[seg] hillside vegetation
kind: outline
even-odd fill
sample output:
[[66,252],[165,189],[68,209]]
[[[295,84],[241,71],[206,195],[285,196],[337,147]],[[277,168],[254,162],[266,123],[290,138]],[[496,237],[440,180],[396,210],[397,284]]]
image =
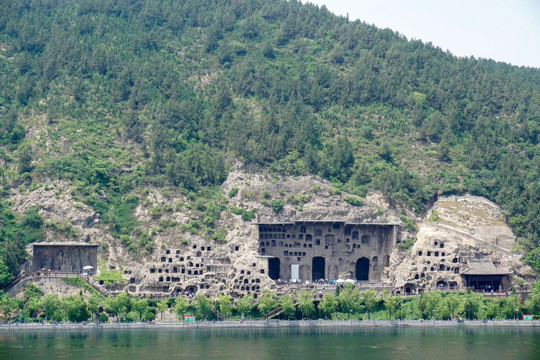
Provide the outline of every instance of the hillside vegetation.
[[[0,15],[0,173],[3,195],[0,228],[0,272],[17,273],[11,249],[22,249],[43,227],[36,212],[15,219],[5,198],[12,191],[30,191],[41,184],[60,179],[71,183],[73,194],[101,214],[101,221],[115,237],[129,236],[138,225],[132,213],[138,202],[137,188],[148,186],[177,188],[193,199],[215,198],[216,188],[225,180],[232,163],[238,159],[248,166],[285,175],[317,175],[332,181],[336,187],[363,198],[368,190],[381,190],[395,207],[422,213],[438,195],[470,193],[486,197],[501,205],[526,254],[525,261],[540,271],[540,145],[540,69],[514,67],[489,60],[456,57],[422,41],[410,41],[394,32],[338,17],[323,8],[294,1],[270,0],[82,0],[5,0]],[[223,209],[211,200],[208,228]]]

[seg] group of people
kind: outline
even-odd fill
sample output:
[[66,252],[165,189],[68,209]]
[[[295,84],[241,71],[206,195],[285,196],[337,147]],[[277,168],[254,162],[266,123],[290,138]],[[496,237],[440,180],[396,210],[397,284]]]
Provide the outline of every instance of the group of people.
[[[42,276],[56,276],[57,269],[49,269],[43,268],[41,269],[31,273],[30,275],[31,277]],[[24,270],[21,273],[22,276],[26,276],[27,275]]]
[[[328,285],[333,286],[339,284],[335,281],[337,280],[329,279],[318,279],[313,281],[307,280],[306,279],[305,284],[310,285]],[[299,284],[303,284],[303,281],[300,279],[292,279],[288,280],[279,278],[281,279],[279,279],[275,280],[276,284],[279,285]]]

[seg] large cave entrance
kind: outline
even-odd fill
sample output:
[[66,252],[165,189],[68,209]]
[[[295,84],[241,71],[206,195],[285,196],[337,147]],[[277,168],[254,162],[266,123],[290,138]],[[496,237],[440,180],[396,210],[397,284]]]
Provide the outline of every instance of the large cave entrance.
[[312,280],[314,281],[320,279],[325,279],[325,259],[322,257],[314,257],[312,261]]
[[268,260],[269,276],[271,279],[276,280],[280,278],[280,259],[278,258],[269,258]]
[[365,280],[369,280],[369,259],[362,257],[357,260],[356,265],[356,279],[360,281]]

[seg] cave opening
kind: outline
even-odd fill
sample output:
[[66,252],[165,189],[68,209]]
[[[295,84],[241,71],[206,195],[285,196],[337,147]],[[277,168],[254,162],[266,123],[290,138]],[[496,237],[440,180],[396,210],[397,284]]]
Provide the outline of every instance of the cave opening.
[[269,276],[271,279],[276,280],[280,278],[280,259],[278,258],[269,258],[268,260]]
[[325,258],[323,257],[314,257],[312,261],[312,280],[325,279]]
[[357,260],[356,265],[356,279],[360,281],[365,280],[369,280],[369,259],[362,257]]

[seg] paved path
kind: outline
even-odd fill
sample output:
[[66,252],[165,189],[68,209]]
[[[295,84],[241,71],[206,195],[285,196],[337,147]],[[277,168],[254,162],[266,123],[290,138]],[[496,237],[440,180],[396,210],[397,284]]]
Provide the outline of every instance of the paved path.
[[540,320],[528,321],[503,320],[489,321],[464,321],[461,324],[454,320],[437,320],[433,321],[429,320],[423,321],[414,320],[400,321],[358,321],[342,320],[338,321],[328,320],[314,320],[294,321],[272,320],[267,321],[261,320],[255,321],[199,321],[191,323],[174,322],[170,323],[163,322],[151,323],[144,322],[138,323],[100,323],[99,325],[89,322],[85,323],[45,324],[40,323],[0,324],[0,332],[15,330],[76,329],[111,329],[166,328],[188,329],[203,328],[241,328],[292,327],[405,327],[513,327],[540,328]]

